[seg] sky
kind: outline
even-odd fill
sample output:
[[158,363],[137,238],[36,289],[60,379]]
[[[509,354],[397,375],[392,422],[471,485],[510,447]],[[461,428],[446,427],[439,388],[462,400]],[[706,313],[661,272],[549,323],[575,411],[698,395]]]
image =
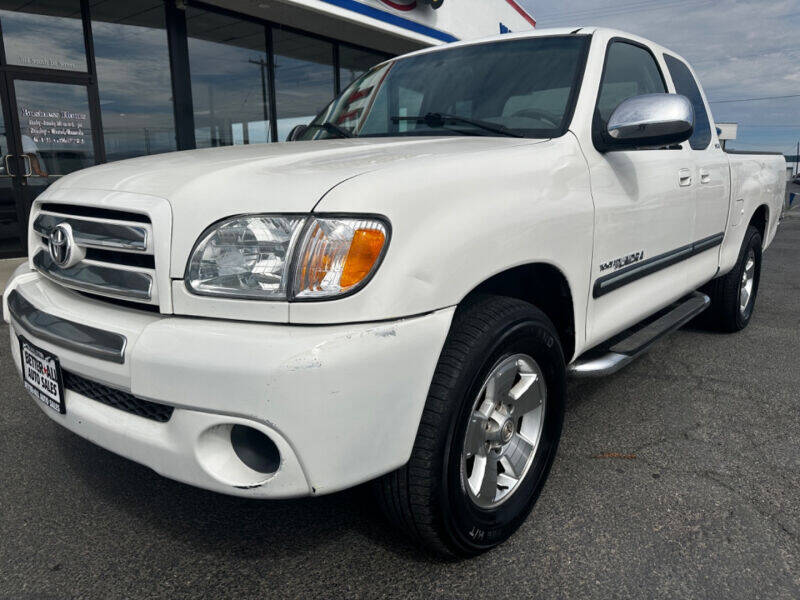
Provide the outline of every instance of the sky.
[[[800,135],[800,0],[520,0],[537,20],[537,29],[567,26],[599,26],[615,28],[648,38],[680,54],[692,64],[707,94],[715,121],[740,123],[738,139],[728,145],[728,149],[772,151],[795,154]],[[796,97],[743,102],[738,100],[792,95]]]

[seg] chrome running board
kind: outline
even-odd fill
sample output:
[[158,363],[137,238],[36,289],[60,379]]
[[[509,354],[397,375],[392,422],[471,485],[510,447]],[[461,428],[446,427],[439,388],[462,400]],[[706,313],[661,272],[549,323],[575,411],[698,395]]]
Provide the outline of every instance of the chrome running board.
[[710,297],[699,292],[695,292],[689,296],[679,301],[639,324],[613,338],[604,344],[585,353],[568,366],[568,373],[573,377],[580,378],[599,377],[612,374],[620,370],[645,352],[654,344],[662,338],[686,324],[710,306]]

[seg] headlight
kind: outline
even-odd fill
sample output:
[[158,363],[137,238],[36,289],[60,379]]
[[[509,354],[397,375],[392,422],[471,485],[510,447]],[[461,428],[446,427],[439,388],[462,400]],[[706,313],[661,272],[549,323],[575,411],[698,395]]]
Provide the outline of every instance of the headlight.
[[298,216],[254,216],[232,218],[210,228],[199,241],[190,260],[187,277],[187,283],[190,289],[199,294],[241,298],[278,300],[286,298],[288,263],[292,246],[298,235],[305,219]]
[[388,227],[381,219],[343,217],[329,218],[261,215],[228,219],[210,228],[201,237],[189,261],[186,278],[188,288],[196,294],[250,299],[285,300],[289,297],[304,300],[330,298],[351,293],[365,284],[384,254],[388,239]]

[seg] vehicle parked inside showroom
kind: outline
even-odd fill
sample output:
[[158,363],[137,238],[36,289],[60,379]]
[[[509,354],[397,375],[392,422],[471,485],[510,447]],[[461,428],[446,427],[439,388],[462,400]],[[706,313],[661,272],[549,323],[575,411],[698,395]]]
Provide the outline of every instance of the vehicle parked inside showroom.
[[2,297],[14,358],[26,386],[48,416],[79,435],[171,478],[215,491],[252,498],[280,498],[327,494],[372,480],[385,511],[401,529],[433,551],[450,556],[473,556],[507,539],[529,514],[545,483],[561,435],[567,378],[613,374],[671,331],[699,316],[718,331],[741,331],[752,317],[758,291],[762,253],[775,236],[786,187],[783,156],[724,153],[707,102],[691,68],[678,54],[639,37],[606,29],[582,28],[513,34],[419,51],[378,65],[354,82],[290,143],[208,149],[146,157],[95,167],[66,176],[36,199],[30,221],[29,262],[18,269]]

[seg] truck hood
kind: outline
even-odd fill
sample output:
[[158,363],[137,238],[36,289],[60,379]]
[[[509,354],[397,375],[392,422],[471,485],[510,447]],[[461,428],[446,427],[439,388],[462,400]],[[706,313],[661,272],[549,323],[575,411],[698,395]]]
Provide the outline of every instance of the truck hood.
[[50,187],[42,198],[52,195],[66,202],[81,203],[80,189],[130,193],[131,210],[148,195],[168,201],[172,212],[171,275],[179,278],[191,249],[202,232],[213,223],[233,215],[252,213],[309,213],[326,193],[343,181],[405,161],[425,161],[434,172],[440,159],[451,161],[458,155],[538,143],[544,140],[514,138],[449,136],[430,138],[378,138],[342,139],[226,147],[172,153],[136,158],[94,167],[68,175]]
[[79,171],[63,178],[50,189],[89,189],[126,192],[156,196],[170,201],[175,219],[180,219],[184,211],[204,213],[211,217],[252,211],[267,212],[306,212],[311,210],[326,192],[339,183],[360,174],[406,160],[424,160],[434,165],[438,157],[544,141],[514,138],[447,136],[432,138],[367,138],[234,146],[168,153],[114,162]]

